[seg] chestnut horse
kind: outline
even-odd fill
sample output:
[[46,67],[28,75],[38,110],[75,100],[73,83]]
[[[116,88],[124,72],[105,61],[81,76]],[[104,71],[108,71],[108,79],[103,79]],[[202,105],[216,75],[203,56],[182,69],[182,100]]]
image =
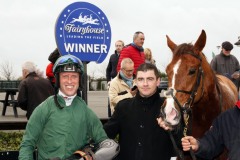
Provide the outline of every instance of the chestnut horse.
[[[206,42],[206,34],[204,30],[202,30],[201,34],[195,44],[190,44],[184,43],[180,45],[176,45],[167,35],[167,43],[173,54],[172,61],[167,65],[166,72],[168,76],[168,84],[169,88],[165,95],[167,95],[164,105],[162,107],[163,118],[167,125],[178,126],[182,122],[186,125],[185,129],[188,131],[191,127],[192,135],[197,138],[202,137],[205,131],[209,129],[214,119],[222,112],[229,108],[234,106],[237,101],[238,94],[236,86],[232,82],[232,81],[225,77],[220,75],[215,75],[202,51],[205,46]],[[189,110],[192,118],[188,119],[183,117],[189,117]],[[187,125],[189,121],[191,125]]]

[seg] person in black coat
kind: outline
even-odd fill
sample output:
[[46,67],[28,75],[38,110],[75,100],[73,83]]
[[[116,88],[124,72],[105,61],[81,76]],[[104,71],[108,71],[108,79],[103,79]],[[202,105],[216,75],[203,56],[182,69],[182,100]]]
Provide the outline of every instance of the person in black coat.
[[212,159],[216,156],[223,152],[224,148],[226,148],[228,152],[228,159],[231,160],[238,160],[240,157],[240,105],[240,101],[238,101],[235,107],[232,108],[227,110],[217,117],[214,121],[211,127],[205,134],[201,139],[197,139],[191,136],[189,136],[182,138],[182,142],[183,150],[185,151],[189,151],[191,146],[197,157],[208,159]]
[[118,61],[120,54],[121,51],[124,46],[124,42],[120,40],[118,40],[117,42],[116,40],[115,46],[116,50],[115,50],[114,54],[111,55],[109,61],[108,65],[106,69],[106,74],[107,82],[109,82],[114,78],[116,77],[117,73],[117,67]]
[[118,103],[112,116],[106,124],[105,122],[104,128],[109,138],[114,138],[119,134],[120,153],[116,159],[125,160],[170,160],[170,158],[175,156],[175,152],[171,141],[168,133],[158,125],[157,121],[163,101],[160,97],[157,91],[157,87],[160,83],[160,79],[158,71],[155,65],[146,63],[139,66],[136,73],[136,83],[138,90],[137,95],[133,98],[125,99],[119,102]]

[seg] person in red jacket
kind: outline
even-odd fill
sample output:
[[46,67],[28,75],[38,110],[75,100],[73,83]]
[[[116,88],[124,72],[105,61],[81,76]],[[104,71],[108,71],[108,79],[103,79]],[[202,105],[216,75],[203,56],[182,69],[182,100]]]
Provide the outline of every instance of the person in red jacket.
[[57,48],[49,55],[48,60],[52,63],[49,63],[46,69],[46,75],[47,77],[50,81],[54,88],[55,82],[55,80],[54,75],[52,70],[53,68],[53,66],[57,59],[61,56]]
[[119,60],[118,63],[117,70],[119,73],[121,66],[121,61],[125,58],[131,58],[134,63],[134,74],[136,74],[136,70],[141,64],[145,63],[145,58],[143,46],[145,38],[144,33],[139,31],[137,32],[135,32],[133,38],[133,43],[131,43],[123,48],[120,54]]

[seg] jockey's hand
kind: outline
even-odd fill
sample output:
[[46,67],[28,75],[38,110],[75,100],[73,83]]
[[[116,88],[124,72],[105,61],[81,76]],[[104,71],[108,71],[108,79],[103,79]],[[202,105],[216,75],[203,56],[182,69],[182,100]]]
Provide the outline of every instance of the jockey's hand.
[[160,117],[161,118],[157,118],[157,121],[160,127],[161,127],[165,130],[172,130],[173,128],[165,123],[165,121]]
[[191,146],[192,148],[192,149],[194,152],[198,150],[199,146],[199,142],[194,137],[190,136],[185,136],[187,137],[184,137],[181,139],[182,143],[183,151],[189,151],[190,149]]

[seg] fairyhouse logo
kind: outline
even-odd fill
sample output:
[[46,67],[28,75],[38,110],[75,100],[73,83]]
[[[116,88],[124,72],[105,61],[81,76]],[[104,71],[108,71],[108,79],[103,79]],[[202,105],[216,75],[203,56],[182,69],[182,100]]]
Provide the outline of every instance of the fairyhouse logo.
[[57,46],[59,50],[62,55],[70,54],[75,56],[86,62],[91,61],[95,61],[100,64],[106,57],[109,51],[111,42],[111,30],[110,25],[107,18],[103,12],[99,8],[92,4],[85,2],[75,2],[66,7],[61,13],[57,19],[55,31],[55,35]]

